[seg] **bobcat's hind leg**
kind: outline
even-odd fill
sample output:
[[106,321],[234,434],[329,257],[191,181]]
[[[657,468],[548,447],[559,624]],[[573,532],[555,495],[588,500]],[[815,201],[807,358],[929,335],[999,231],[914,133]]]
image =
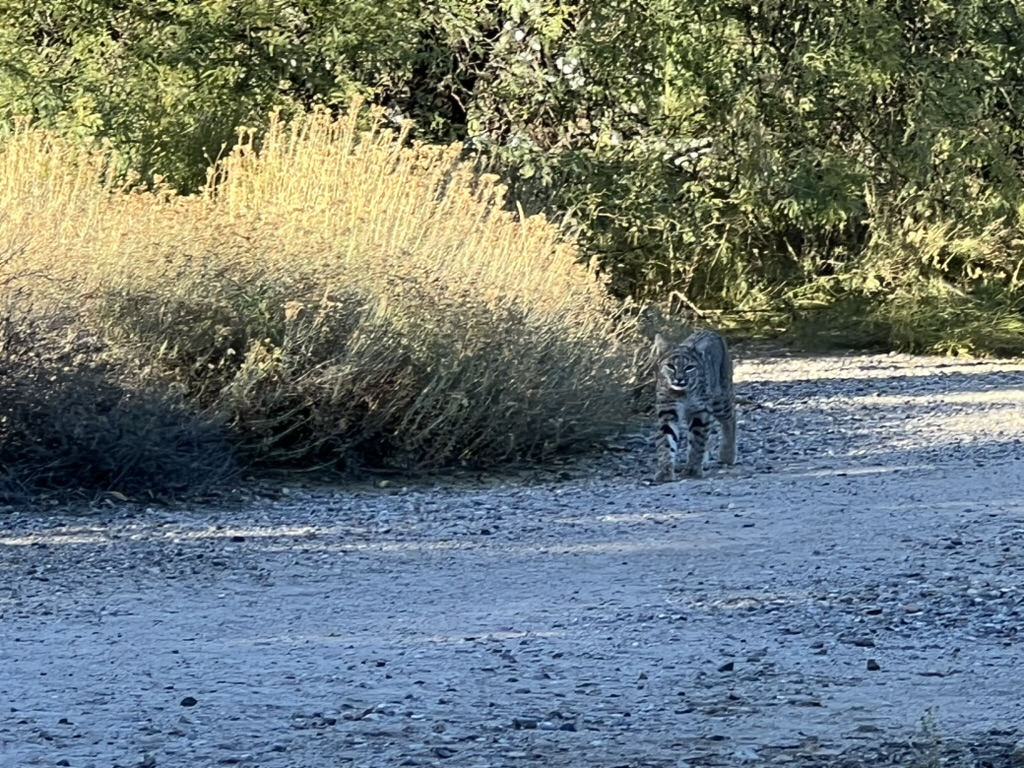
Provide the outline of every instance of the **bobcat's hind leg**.
[[720,451],[720,463],[727,465],[735,465],[737,456],[736,443],[737,424],[735,413],[732,416],[721,421],[722,437]]

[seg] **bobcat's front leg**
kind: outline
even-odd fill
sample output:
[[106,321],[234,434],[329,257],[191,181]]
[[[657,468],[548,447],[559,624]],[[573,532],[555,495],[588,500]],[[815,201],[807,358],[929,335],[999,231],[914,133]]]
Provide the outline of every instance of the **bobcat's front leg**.
[[676,468],[678,464],[679,447],[681,442],[679,431],[680,426],[679,415],[675,404],[658,403],[659,432],[657,439],[657,458],[658,466],[654,479],[657,483],[676,481]]
[[687,476],[695,478],[704,478],[704,462],[711,423],[710,414],[702,413],[692,414],[688,419],[689,433],[689,443],[686,470]]

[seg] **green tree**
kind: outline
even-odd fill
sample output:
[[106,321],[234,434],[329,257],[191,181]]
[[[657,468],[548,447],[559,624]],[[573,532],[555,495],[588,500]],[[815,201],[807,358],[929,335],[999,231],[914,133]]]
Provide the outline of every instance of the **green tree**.
[[57,0],[53,2],[15,1],[0,4],[0,43],[6,55],[0,65],[0,116],[30,115],[42,123],[74,135],[109,138],[144,179],[160,173],[181,189],[190,190],[202,183],[207,165],[231,142],[238,125],[259,125],[274,106],[292,110],[319,104],[344,105],[357,92],[371,92],[395,57],[401,57],[409,26],[419,18],[413,0],[293,2],[289,0],[214,0],[186,4],[172,0]]
[[950,306],[1017,311],[1024,186],[1024,22],[1015,4],[997,0],[840,0],[425,0],[348,1],[216,0],[200,3],[130,0],[16,0],[0,5],[0,117],[24,114],[78,136],[109,138],[145,179],[161,173],[182,190],[194,189],[239,123],[258,127],[272,108],[295,111],[322,104],[335,109],[359,92],[387,110],[392,120],[412,118],[417,139],[461,142],[506,179],[525,210],[555,214],[579,232],[588,257],[596,255],[618,294],[645,297],[675,293],[696,304],[728,310],[833,304],[854,298],[876,309],[899,295],[943,295]]

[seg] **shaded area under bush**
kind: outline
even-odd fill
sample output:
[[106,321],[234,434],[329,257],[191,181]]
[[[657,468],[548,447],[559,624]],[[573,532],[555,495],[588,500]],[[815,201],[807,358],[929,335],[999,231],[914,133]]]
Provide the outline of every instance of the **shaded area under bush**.
[[224,481],[234,469],[231,447],[221,426],[191,413],[181,398],[130,383],[130,378],[113,363],[104,359],[102,347],[77,330],[64,318],[50,317],[45,320],[9,315],[0,322],[0,494],[10,501],[26,500],[42,492],[165,496],[203,490]]

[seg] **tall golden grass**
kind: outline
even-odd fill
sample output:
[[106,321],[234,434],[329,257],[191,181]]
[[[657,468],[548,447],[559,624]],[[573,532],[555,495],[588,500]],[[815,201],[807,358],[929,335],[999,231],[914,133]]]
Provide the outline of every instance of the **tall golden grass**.
[[286,123],[275,117],[262,135],[241,128],[237,145],[210,173],[204,194],[185,198],[163,189],[145,191],[115,180],[116,155],[108,148],[76,149],[43,131],[22,123],[0,151],[0,254],[2,275],[36,311],[72,310],[80,330],[102,341],[106,355],[142,381],[182,395],[195,411],[213,415],[230,429],[241,455],[260,462],[417,468],[541,460],[553,452],[590,444],[628,417],[626,397],[631,366],[616,308],[593,271],[580,265],[571,239],[545,218],[510,214],[497,178],[477,174],[461,157],[461,146],[426,146],[382,128],[377,116],[356,103],[340,120],[318,111]]

